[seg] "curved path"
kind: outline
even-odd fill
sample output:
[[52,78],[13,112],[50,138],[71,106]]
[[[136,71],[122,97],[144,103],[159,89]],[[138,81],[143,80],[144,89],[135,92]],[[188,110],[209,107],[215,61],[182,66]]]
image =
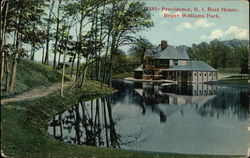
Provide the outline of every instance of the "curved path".
[[[38,98],[43,97],[49,94],[50,94],[55,91],[60,89],[61,87],[61,83],[56,83],[52,85],[53,86],[47,87],[37,88],[30,91],[24,92],[18,95],[11,98],[1,99],[1,104],[5,104],[7,103],[21,101],[25,100],[29,100]],[[68,81],[70,82],[65,82],[64,84],[64,88],[66,88],[73,84],[73,81]]]

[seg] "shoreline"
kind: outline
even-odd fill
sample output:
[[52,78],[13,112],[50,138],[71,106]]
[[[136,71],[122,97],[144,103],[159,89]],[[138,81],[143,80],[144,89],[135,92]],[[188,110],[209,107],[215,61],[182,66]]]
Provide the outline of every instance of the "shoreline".
[[[3,134],[2,135],[2,152],[9,157],[108,157],[115,157],[119,158],[128,157],[139,157],[143,158],[147,157],[178,158],[182,157],[191,158],[210,158],[243,157],[238,155],[203,155],[193,154],[152,152],[107,148],[100,148],[93,146],[70,145],[53,139],[46,134],[46,127],[50,119],[57,114],[77,104],[80,98],[86,100],[97,98],[114,93],[116,90],[107,86],[100,90],[100,83],[91,81],[88,81],[84,88],[85,89],[75,89],[72,91],[65,91],[65,97],[61,98],[58,91],[41,98],[38,98],[34,100],[9,103],[6,104],[1,107],[4,115],[2,125]],[[15,135],[14,139],[11,138]]]

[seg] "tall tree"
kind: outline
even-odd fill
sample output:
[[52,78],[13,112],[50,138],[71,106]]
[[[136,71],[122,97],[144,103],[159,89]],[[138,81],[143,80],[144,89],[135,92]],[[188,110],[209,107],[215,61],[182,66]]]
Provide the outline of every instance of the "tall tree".
[[50,36],[51,38],[50,33],[51,35],[50,31],[52,22],[52,14],[55,2],[54,0],[53,0],[51,5],[50,8],[50,9],[47,21],[47,31],[46,44],[46,48],[45,57],[44,64],[48,65],[49,63],[49,50]]
[[61,3],[62,1],[63,0],[59,0],[58,5],[57,11],[57,15],[56,30],[55,40],[54,49],[54,54],[53,67],[55,70],[56,66],[56,62],[57,52],[58,47],[59,33],[60,16]]
[[126,0],[124,1],[119,0],[116,0],[112,2],[112,7],[107,17],[107,21],[106,26],[108,31],[109,29],[111,34],[110,53],[109,75],[109,86],[111,86],[112,74],[113,65],[113,61],[115,54],[117,51],[119,46],[125,45],[128,42],[135,42],[136,38],[132,35],[134,34],[142,29],[151,27],[153,25],[150,14],[146,9],[145,11],[145,3],[137,2],[130,2]]
[[6,24],[8,12],[9,6],[9,0],[4,0],[6,1],[1,1],[0,5],[1,5],[0,23],[0,53],[1,51],[0,56],[0,65],[1,63],[0,68],[1,66],[0,71],[0,75],[1,79],[0,82],[2,85],[2,81],[4,72],[4,67],[8,66],[4,64],[7,64],[7,55],[6,51],[3,50],[4,46],[6,43]]
[[29,37],[32,31],[29,31],[33,25],[39,23],[40,19],[44,12],[41,8],[46,4],[43,0],[37,2],[33,1],[12,0],[10,1],[9,2],[9,8],[6,26],[7,30],[6,30],[9,34],[14,33],[14,39],[13,46],[14,44],[14,49],[11,56],[12,60],[12,65],[10,74],[10,78],[8,90],[10,93],[14,93],[16,81],[17,61],[23,51],[19,51],[23,49],[21,49],[21,43],[30,43],[33,39]]

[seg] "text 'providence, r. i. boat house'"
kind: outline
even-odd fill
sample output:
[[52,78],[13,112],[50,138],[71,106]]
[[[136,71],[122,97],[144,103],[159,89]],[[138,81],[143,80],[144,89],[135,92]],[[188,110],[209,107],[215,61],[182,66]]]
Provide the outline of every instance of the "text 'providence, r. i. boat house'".
[[218,75],[217,70],[212,67],[206,63],[202,61],[191,60],[189,57],[185,47],[181,46],[174,47],[167,44],[167,41],[163,40],[159,46],[146,53],[144,57],[144,61],[143,65],[139,66],[134,72],[134,78],[144,80],[163,80],[173,82],[178,82],[199,83],[211,81],[214,81],[218,79]]

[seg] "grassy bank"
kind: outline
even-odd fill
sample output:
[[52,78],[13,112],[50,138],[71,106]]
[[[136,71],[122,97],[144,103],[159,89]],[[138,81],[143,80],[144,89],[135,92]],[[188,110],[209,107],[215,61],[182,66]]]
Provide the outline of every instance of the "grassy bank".
[[218,72],[220,73],[224,73],[235,74],[239,74],[241,70],[241,68],[240,67],[237,67],[233,68],[217,68]]
[[[41,87],[46,87],[61,81],[61,75],[59,71],[57,70],[52,69],[52,67],[41,64],[42,63],[33,62],[29,60],[20,60],[18,63],[17,69],[16,82],[16,86],[15,90],[14,95],[17,94],[36,88]],[[2,96],[5,97],[10,96],[10,94],[3,90],[2,89]],[[3,85],[1,85],[1,88],[4,89],[5,85],[5,77],[4,75]],[[9,61],[9,66],[10,68],[11,64]],[[69,80],[66,77],[66,81]]]
[[114,74],[113,77],[113,79],[124,78],[130,77],[134,77],[134,72],[126,72],[124,73],[118,74]]
[[242,76],[238,75],[236,76],[231,76],[220,80],[216,83],[219,84],[234,85],[247,85],[248,83],[248,76],[246,75]]
[[88,81],[83,89],[75,89],[71,91],[66,91],[64,99],[59,96],[59,92],[50,95],[46,97],[31,101],[27,101],[3,105],[1,108],[2,113],[1,118],[2,127],[1,141],[2,149],[7,156],[14,157],[78,157],[105,157],[109,158],[116,157],[120,158],[129,157],[161,157],[168,158],[166,157],[177,158],[187,157],[197,158],[220,157],[228,157],[226,156],[186,155],[178,154],[159,154],[155,153],[133,152],[116,149],[96,148],[98,147],[79,146],[66,144],[62,142],[56,141],[50,138],[46,135],[45,128],[49,120],[55,115],[78,103],[78,99],[83,98],[81,99],[87,100],[109,94],[115,91],[105,86],[101,90],[99,82]]

